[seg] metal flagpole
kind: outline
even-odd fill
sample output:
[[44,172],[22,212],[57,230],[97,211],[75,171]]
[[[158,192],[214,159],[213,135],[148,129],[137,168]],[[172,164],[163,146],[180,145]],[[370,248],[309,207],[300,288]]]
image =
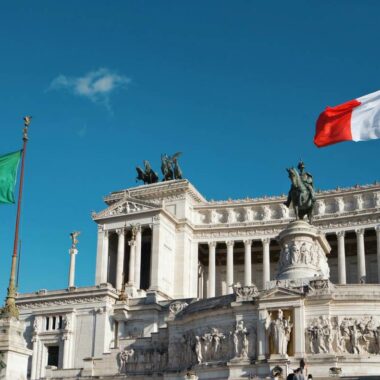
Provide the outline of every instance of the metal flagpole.
[[15,281],[16,277],[17,259],[18,246],[19,234],[19,228],[21,209],[22,193],[23,189],[24,175],[24,165],[26,152],[26,148],[28,140],[28,128],[30,124],[31,120],[31,116],[24,117],[23,142],[22,157],[19,190],[17,210],[13,251],[11,267],[11,271],[8,290],[6,300],[5,306],[2,311],[2,314],[11,317],[18,319],[19,315],[19,311],[16,305],[16,288]]

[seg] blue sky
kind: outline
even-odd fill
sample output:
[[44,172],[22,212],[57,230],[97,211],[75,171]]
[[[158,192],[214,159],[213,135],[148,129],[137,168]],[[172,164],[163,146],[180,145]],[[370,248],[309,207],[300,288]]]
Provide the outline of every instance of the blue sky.
[[[314,125],[318,114],[328,105],[334,105],[380,89],[380,59],[378,21],[380,6],[378,1],[210,1],[93,1],[22,1],[2,3],[0,15],[0,87],[1,129],[0,153],[6,153],[21,148],[22,117],[27,113],[33,116],[27,155],[21,237],[22,249],[20,291],[63,288],[67,285],[69,233],[76,229],[82,231],[77,259],[77,285],[93,285],[96,249],[96,226],[90,218],[91,211],[103,209],[102,197],[110,192],[135,185],[135,166],[146,158],[158,172],[160,154],[182,151],[181,165],[185,175],[208,199],[242,198],[285,193],[289,186],[285,167],[295,165],[301,156],[314,176],[317,188],[324,189],[370,183],[380,179],[378,168],[379,140],[359,143],[344,143],[320,149],[313,145]],[[0,298],[4,297],[9,272],[16,207],[0,205]]]

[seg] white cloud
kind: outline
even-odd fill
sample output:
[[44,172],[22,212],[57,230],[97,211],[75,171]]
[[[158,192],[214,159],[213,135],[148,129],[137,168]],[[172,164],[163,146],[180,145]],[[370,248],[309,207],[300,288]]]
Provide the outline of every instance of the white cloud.
[[56,77],[51,83],[49,87],[50,90],[54,90],[67,89],[77,95],[85,97],[96,103],[102,103],[109,108],[109,101],[111,93],[120,88],[126,88],[127,84],[130,83],[130,79],[124,76],[111,71],[106,68],[101,68],[97,70],[89,72],[83,76],[79,77],[70,77],[62,74]]

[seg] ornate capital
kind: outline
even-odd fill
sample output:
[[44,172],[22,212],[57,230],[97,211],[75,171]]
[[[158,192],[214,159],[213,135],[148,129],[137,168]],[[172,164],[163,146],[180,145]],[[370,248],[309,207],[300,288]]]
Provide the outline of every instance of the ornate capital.
[[119,228],[114,231],[120,236],[125,234],[125,229],[123,228]]
[[261,238],[261,242],[262,240],[263,245],[269,244],[271,239],[268,237],[264,237],[266,238]]
[[364,233],[365,229],[363,228],[357,228],[359,229],[355,229],[356,234],[359,235],[364,235]]
[[208,241],[209,248],[215,248],[217,244],[217,242],[213,241],[209,242]]
[[245,240],[243,241],[245,246],[247,246],[251,247],[252,243],[252,240],[250,239]]
[[233,247],[235,242],[233,241],[235,240],[230,240],[226,241],[227,248],[228,247]]
[[343,237],[344,239],[345,235],[345,231],[337,231],[336,233],[337,237]]
[[376,225],[378,226],[375,226],[375,229],[377,233],[380,233],[380,225]]
[[136,246],[136,240],[130,240],[129,242],[128,240],[128,245],[131,247]]

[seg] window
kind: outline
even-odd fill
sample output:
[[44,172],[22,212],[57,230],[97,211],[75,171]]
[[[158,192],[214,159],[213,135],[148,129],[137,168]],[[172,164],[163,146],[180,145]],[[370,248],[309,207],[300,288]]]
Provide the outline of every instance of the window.
[[59,346],[49,346],[47,347],[48,355],[48,361],[47,365],[52,366],[58,367],[59,361]]

